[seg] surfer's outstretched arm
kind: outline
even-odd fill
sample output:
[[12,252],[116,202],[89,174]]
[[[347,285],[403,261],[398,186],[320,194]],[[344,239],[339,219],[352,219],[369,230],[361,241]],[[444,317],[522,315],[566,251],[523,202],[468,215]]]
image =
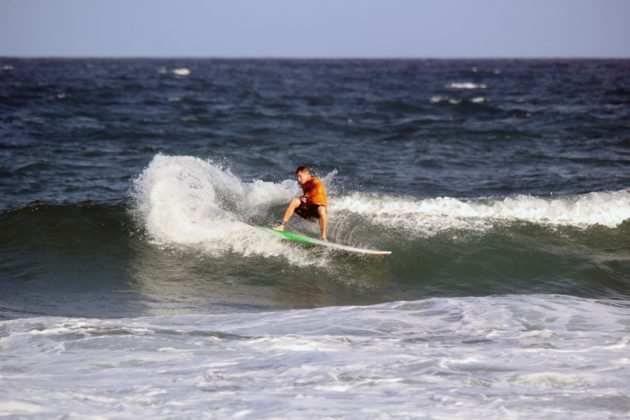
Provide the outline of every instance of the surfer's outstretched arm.
[[326,241],[327,239],[326,235],[327,227],[327,211],[326,206],[320,205],[317,209],[319,217],[320,229],[321,239]]

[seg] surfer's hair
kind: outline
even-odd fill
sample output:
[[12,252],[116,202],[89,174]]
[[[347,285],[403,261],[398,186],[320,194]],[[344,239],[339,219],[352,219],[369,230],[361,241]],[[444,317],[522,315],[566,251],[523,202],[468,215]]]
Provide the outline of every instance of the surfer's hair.
[[295,172],[296,174],[300,172],[306,172],[310,173],[310,169],[306,166],[305,165],[302,165],[298,166]]

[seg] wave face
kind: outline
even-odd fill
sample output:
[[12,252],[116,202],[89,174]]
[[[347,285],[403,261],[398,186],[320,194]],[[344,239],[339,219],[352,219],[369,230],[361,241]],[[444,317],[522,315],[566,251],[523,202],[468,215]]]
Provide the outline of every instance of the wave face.
[[[405,299],[452,296],[555,293],[594,298],[628,298],[630,285],[624,273],[630,268],[629,194],[627,190],[548,197],[463,198],[445,197],[424,199],[386,194],[345,191],[332,172],[322,177],[330,192],[330,239],[347,245],[391,250],[393,254],[385,259],[355,256],[329,250],[302,246],[257,228],[276,223],[290,198],[299,191],[296,181],[244,181],[223,164],[190,156],[157,155],[133,181],[128,202],[117,204],[35,205],[2,213],[0,219],[5,259],[0,263],[7,276],[2,285],[6,294],[19,293],[23,300],[3,302],[2,312],[6,318],[22,313],[62,315],[69,310],[75,315],[111,313],[111,306],[121,315],[217,312],[374,303]],[[319,225],[294,218],[289,225],[291,230],[317,237]],[[69,302],[37,299],[40,293],[84,295]],[[101,312],[95,304],[101,297],[102,287],[114,294]],[[25,292],[24,284],[34,285]]]
[[[134,210],[149,233],[158,243],[201,244],[209,251],[231,251],[269,255],[270,248],[256,239],[267,235],[256,235],[250,225],[252,219],[264,218],[276,206],[281,206],[300,193],[295,181],[287,180],[278,183],[258,181],[244,182],[219,164],[188,156],[170,156],[158,155],[144,171],[135,179],[132,194],[135,203]],[[542,197],[518,195],[512,197],[464,199],[449,197],[418,199],[410,197],[352,192],[333,196],[329,208],[333,221],[360,217],[363,222],[403,231],[412,238],[418,235],[431,236],[448,230],[489,230],[498,226],[520,223],[530,223],[550,227],[570,227],[586,229],[592,227],[617,228],[630,218],[630,189],[557,197]],[[334,172],[323,178],[326,184],[332,184]],[[333,228],[342,240],[345,231]]]

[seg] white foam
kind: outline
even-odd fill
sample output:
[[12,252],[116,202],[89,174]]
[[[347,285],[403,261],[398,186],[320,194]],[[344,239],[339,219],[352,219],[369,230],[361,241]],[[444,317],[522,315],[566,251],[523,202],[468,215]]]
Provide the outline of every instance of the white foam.
[[600,385],[604,385],[608,382],[605,376],[595,374],[575,373],[543,372],[537,372],[514,376],[510,381],[516,382],[522,385],[530,386],[538,388],[553,388],[557,389],[568,388],[578,388],[595,387]]
[[483,103],[486,101],[485,97],[479,96],[480,97],[475,97],[471,99],[467,99],[453,98],[441,96],[434,96],[430,98],[430,102],[434,104],[443,103],[447,103],[453,105],[458,105],[462,103],[467,102],[476,104]]
[[[188,156],[173,156],[157,155],[149,165],[134,181],[132,192],[134,200],[134,213],[151,238],[159,245],[180,245],[193,247],[215,255],[234,252],[244,255],[283,256],[297,264],[324,264],[325,260],[310,259],[304,250],[258,230],[247,224],[251,220],[262,220],[266,223],[272,223],[280,217],[286,203],[299,192],[296,181],[289,179],[276,183],[257,180],[245,182],[221,165],[214,162]],[[334,194],[334,189],[328,188],[331,193],[329,206],[332,232],[347,215],[358,215],[363,220],[373,224],[429,236],[451,229],[483,231],[492,228],[497,224],[523,221],[554,226],[587,227],[597,225],[615,228],[630,217],[630,190],[595,192],[573,196],[543,197],[519,195],[509,197],[465,199],[450,197],[419,199],[413,197],[366,193]],[[333,172],[323,178],[326,185],[332,187]],[[277,214],[270,216],[271,206]]]
[[497,222],[525,221],[549,225],[585,227],[599,225],[615,228],[630,217],[630,190],[595,192],[579,195],[555,197],[541,197],[526,195],[519,195],[511,197],[481,199],[462,199],[447,197],[420,199],[409,197],[355,193],[343,197],[339,197],[329,205],[332,212],[349,212],[358,214],[376,224],[413,230],[431,234],[452,228],[477,230],[490,228]]
[[470,82],[453,82],[446,85],[446,88],[453,89],[486,89],[487,85],[480,83],[479,84]]
[[23,415],[39,413],[44,411],[41,406],[34,404],[27,403],[18,401],[10,401],[8,402],[0,403],[0,416],[7,416],[21,414]]
[[231,252],[236,252],[244,255],[283,256],[289,258],[292,263],[305,264],[323,263],[323,261],[306,258],[305,251],[298,247],[288,245],[285,241],[251,226],[247,222],[251,217],[265,215],[271,205],[286,204],[298,191],[296,181],[286,180],[279,183],[266,182],[258,180],[248,183],[243,182],[223,166],[211,161],[189,156],[174,156],[156,155],[148,166],[134,181],[132,192],[134,200],[134,213],[153,240],[159,245],[180,245],[194,247],[215,255]]
[[[4,365],[0,382],[0,414],[14,416],[33,414],[51,419],[72,413],[78,417],[117,417],[122,412],[129,417],[203,416],[210,412],[213,416],[227,418],[255,413],[257,418],[372,417],[382,412],[394,417],[408,417],[417,412],[432,418],[458,418],[464,413],[470,418],[561,418],[625,417],[630,389],[630,366],[627,362],[630,308],[618,302],[551,295],[441,298],[358,307],[331,307],[306,310],[220,315],[167,316],[119,319],[32,318],[0,322],[2,357],[12,362]],[[523,333],[545,331],[542,335]]]
[[461,104],[463,101],[462,99],[452,98],[440,96],[434,96],[430,98],[430,102],[435,104],[440,103],[447,103],[455,105]]
[[185,68],[177,68],[172,71],[175,75],[182,76],[187,76],[191,73],[189,69]]

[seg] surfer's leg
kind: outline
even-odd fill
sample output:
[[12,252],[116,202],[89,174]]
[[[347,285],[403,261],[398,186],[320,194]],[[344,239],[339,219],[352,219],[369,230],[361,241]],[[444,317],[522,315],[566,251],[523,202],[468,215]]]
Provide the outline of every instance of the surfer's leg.
[[286,209],[281,223],[274,227],[272,229],[277,230],[284,231],[284,226],[289,220],[292,216],[296,208],[300,205],[301,201],[300,199],[296,197],[297,198],[293,198]]
[[327,211],[326,206],[322,205],[317,206],[318,217],[319,215],[320,229],[321,239],[323,240],[327,240],[327,234],[326,236],[327,226]]

